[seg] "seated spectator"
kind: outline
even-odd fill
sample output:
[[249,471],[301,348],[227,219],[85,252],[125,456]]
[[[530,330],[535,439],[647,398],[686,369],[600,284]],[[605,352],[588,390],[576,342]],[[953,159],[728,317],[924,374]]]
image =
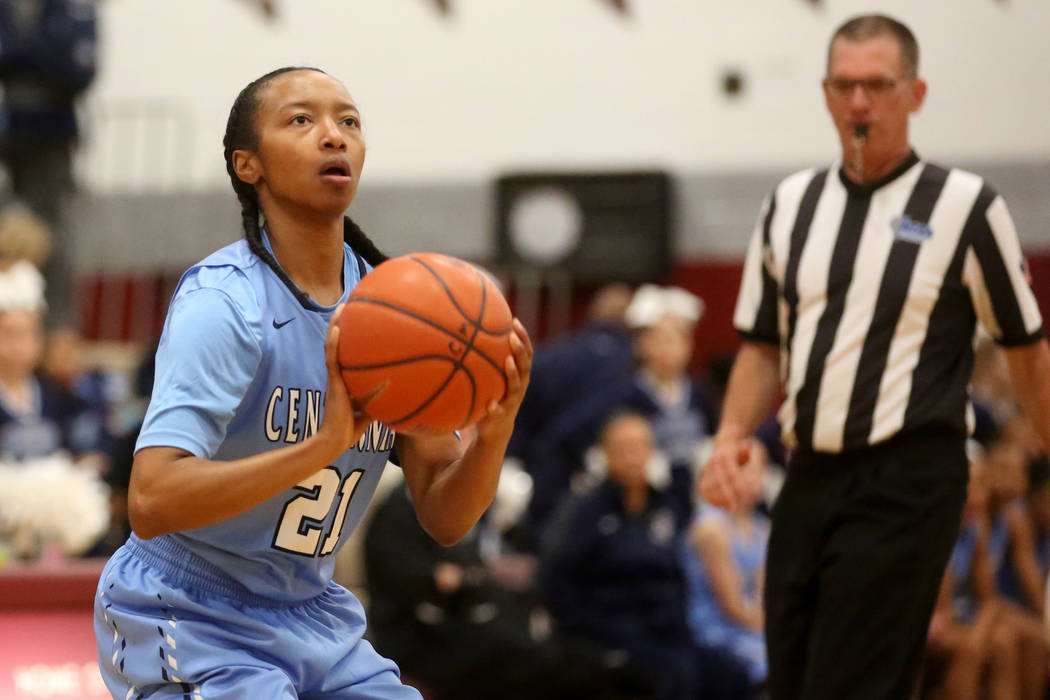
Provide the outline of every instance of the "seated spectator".
[[[987,453],[991,486],[989,502],[990,540],[997,598],[1004,610],[1002,620],[1017,631],[1019,665],[1022,675],[1022,698],[1042,700],[1047,683],[1048,657],[1050,657],[1042,615],[1043,585],[1035,555],[1031,522],[1024,496],[1028,489],[1026,466],[1033,450],[1029,437],[1030,429],[1026,420],[1020,418],[1008,422],[1000,432],[1000,436],[990,447]],[[1012,575],[1016,587],[1009,584]]]
[[484,518],[464,539],[449,548],[438,545],[419,525],[406,486],[398,483],[379,504],[365,534],[364,547],[370,606],[370,636],[379,652],[395,660],[410,683],[418,683],[428,700],[458,700],[462,698],[556,699],[595,698],[634,698],[640,682],[614,666],[604,666],[600,654],[584,647],[563,645],[556,639],[540,639],[532,634],[529,597],[520,594],[533,567],[509,566],[492,565],[483,552],[492,534]]
[[[694,329],[702,314],[702,300],[682,289],[645,285],[636,292],[626,313],[627,324],[634,332],[635,369],[631,376],[607,384],[599,390],[567,407],[542,435],[535,440],[539,454],[536,459],[558,478],[545,493],[537,482],[537,493],[529,513],[539,533],[545,528],[553,507],[564,494],[587,449],[594,444],[601,425],[614,408],[627,408],[649,418],[658,448],[669,458],[672,468],[692,471],[698,449],[717,423],[715,411],[706,394],[689,374],[694,344]],[[691,512],[693,492],[691,484],[678,494],[682,507]]]
[[609,284],[599,289],[591,300],[584,325],[567,337],[537,348],[533,362],[529,388],[517,417],[513,436],[507,451],[508,456],[521,460],[534,485],[533,497],[529,507],[529,520],[543,522],[569,487],[569,467],[548,449],[546,438],[567,416],[572,416],[578,403],[585,402],[611,385],[619,385],[631,377],[635,365],[630,332],[623,317],[633,294],[626,284]]
[[[1008,549],[1007,556],[998,572],[997,585],[1001,595],[1041,617],[1044,613],[1044,591],[1047,575],[1050,571],[1050,465],[1044,455],[1027,459],[1026,496],[1013,501],[1003,509],[1008,533]],[[1022,455],[1016,454],[1010,456],[1019,461]],[[1016,469],[1021,469],[1016,465],[1011,466]]]
[[764,682],[767,674],[766,653],[763,629],[762,586],[765,558],[770,526],[768,517],[758,511],[769,461],[764,448],[757,441],[753,444],[749,463],[744,467],[746,492],[737,509],[731,512],[706,504],[700,506],[683,546],[683,566],[689,586],[688,608],[690,629],[699,644],[726,650],[747,667],[752,683],[757,686]]
[[22,460],[51,455],[55,451],[64,450],[77,459],[90,458],[91,464],[101,472],[105,464],[100,452],[103,447],[103,426],[100,417],[84,404],[65,395],[51,383],[35,374],[43,354],[43,280],[35,267],[22,260],[0,272],[0,457],[10,460]]
[[960,535],[952,552],[929,629],[927,655],[922,684],[922,697],[934,700],[975,700],[985,696],[990,700],[1009,700],[1019,697],[1021,678],[1017,652],[1018,642],[1016,628],[1004,622],[1003,608],[996,599],[992,566],[994,555],[987,509],[989,494],[987,471],[980,448],[971,443],[970,479]]
[[599,446],[605,461],[606,477],[585,492],[570,494],[559,510],[545,540],[541,563],[541,588],[558,632],[590,641],[626,656],[634,667],[648,672],[656,689],[655,698],[686,700],[693,698],[750,698],[746,671],[728,655],[696,645],[686,623],[686,589],[679,559],[680,539],[689,515],[680,512],[674,494],[652,487],[647,472],[656,448],[650,422],[639,413],[621,412],[610,417],[600,434]]
[[35,215],[28,207],[16,202],[4,206],[0,213],[0,270],[6,269],[18,261],[24,261],[39,269],[45,264],[51,249],[51,233],[43,219]]
[[69,456],[84,458],[88,446],[81,443],[82,432],[78,430],[78,414],[62,401],[53,388],[33,374],[42,349],[43,280],[36,268],[26,261],[17,261],[0,269],[0,546],[25,559],[42,555],[51,543],[57,544],[59,554],[77,555],[88,549],[107,524],[106,492],[95,469],[75,468]]
[[130,397],[129,381],[124,373],[86,365],[82,338],[79,331],[71,327],[58,327],[48,332],[41,369],[43,375],[71,401],[77,402],[96,415],[103,429],[103,449],[108,452],[114,436],[124,433],[127,426],[121,424],[118,407]]

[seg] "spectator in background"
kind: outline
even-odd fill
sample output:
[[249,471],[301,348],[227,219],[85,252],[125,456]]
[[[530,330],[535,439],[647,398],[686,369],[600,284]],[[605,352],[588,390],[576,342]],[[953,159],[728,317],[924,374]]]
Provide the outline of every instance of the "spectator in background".
[[[717,421],[714,409],[704,392],[689,374],[694,344],[694,330],[703,313],[703,301],[682,288],[643,285],[635,293],[625,313],[626,323],[633,333],[634,371],[616,381],[610,381],[579,399],[534,440],[543,467],[559,477],[556,487],[542,494],[537,484],[537,500],[529,511],[541,533],[554,505],[567,489],[573,472],[582,463],[589,447],[595,443],[600,427],[614,409],[625,408],[638,412],[650,421],[657,446],[669,459],[672,471],[684,473],[674,483],[691,484],[690,476],[699,447]],[[693,489],[690,485],[673,493],[687,514],[692,510]]]
[[78,134],[74,103],[94,79],[96,68],[96,19],[94,3],[81,0],[0,0],[0,85],[4,93],[0,107],[0,160],[8,169],[15,196],[26,203],[47,222],[57,240],[46,266],[50,323],[57,326],[74,324],[75,318],[71,286],[72,276],[68,258],[71,242],[67,229],[66,212],[73,190],[72,157]]
[[[0,555],[9,552],[22,559],[40,556],[53,543],[60,554],[77,555],[89,548],[107,524],[107,494],[96,470],[81,467],[89,461],[85,454],[94,446],[81,443],[83,422],[73,406],[63,403],[51,386],[34,375],[42,351],[43,280],[38,270],[30,262],[4,260],[0,270]],[[69,456],[80,459],[75,466]]]
[[[998,623],[1014,630],[1017,639],[1016,652],[1021,675],[1020,686],[1024,700],[1042,700],[1047,683],[1048,659],[1048,644],[1040,610],[1043,603],[1041,582],[1030,537],[1019,537],[1019,532],[1028,528],[1028,516],[1024,496],[1028,489],[1026,467],[1030,454],[1022,437],[1024,430],[1008,425],[1001,432],[998,440],[990,446],[987,452],[989,471],[990,496],[988,500],[989,514],[989,557],[995,581],[996,599],[1002,610]],[[1004,583],[1009,571],[1016,575],[1019,586],[1014,590]],[[1010,598],[1010,594],[1031,605],[1035,613]],[[1026,422],[1022,418],[1011,422]]]
[[996,536],[1001,540],[1002,554],[996,564],[996,587],[1002,595],[1038,615],[1042,616],[1044,583],[1036,557],[1033,528],[1025,495],[1029,490],[1027,467],[1030,458],[1020,441],[1010,438],[1008,429],[989,449],[988,458],[992,466],[992,480],[993,490],[991,503],[994,510],[992,524]]
[[631,664],[649,673],[657,691],[654,697],[677,700],[696,698],[749,698],[746,671],[730,657],[717,651],[699,647],[692,639],[686,621],[686,589],[679,558],[680,539],[689,515],[680,513],[673,493],[653,487],[647,473],[656,451],[653,433],[647,418],[635,412],[618,412],[609,418],[599,437],[607,476],[584,493],[570,494],[559,510],[546,537],[541,562],[541,588],[559,633],[583,638],[626,655]]
[[88,459],[100,472],[106,464],[100,453],[104,445],[101,421],[84,403],[66,396],[47,380],[35,375],[43,356],[44,281],[35,265],[47,247],[46,228],[26,213],[7,210],[0,218],[0,458],[18,461],[47,456],[64,449],[77,459]]
[[748,464],[744,466],[746,495],[732,512],[707,504],[699,506],[693,523],[683,543],[683,566],[689,586],[688,607],[690,629],[699,644],[725,650],[746,666],[751,680],[756,686],[764,682],[767,673],[761,597],[770,520],[757,509],[763,494],[764,477],[768,467],[768,457],[760,442],[754,441]]
[[[1033,591],[1041,600],[1037,603],[1030,600],[1029,586],[1025,587],[1027,602],[1021,595],[1015,598],[1032,611],[1045,613],[1045,598],[1042,594],[1050,571],[1050,462],[1046,455],[1039,455],[1029,459],[1027,466],[1028,484],[1026,499],[1027,519],[1017,545],[1019,549],[1028,548],[1032,554],[1037,575],[1035,582],[1039,586],[1039,591]],[[1004,582],[1008,596],[1012,590],[1019,590],[1022,586]]]
[[1003,621],[1003,608],[995,598],[993,560],[1001,555],[1001,544],[992,542],[988,513],[989,487],[987,468],[982,449],[972,441],[968,447],[970,455],[970,476],[960,535],[950,556],[929,630],[921,697],[933,700],[977,700],[984,692],[990,700],[1013,700],[1018,698],[1022,678],[1019,666],[1017,629]]
[[0,269],[5,269],[20,261],[26,262],[41,270],[48,258],[51,248],[51,233],[45,221],[24,205],[19,203],[9,203],[0,210]]
[[74,327],[58,327],[47,336],[41,368],[42,373],[64,397],[66,401],[82,406],[84,411],[93,415],[99,432],[99,448],[107,453],[112,450],[115,438],[129,426],[120,425],[118,406],[128,398],[129,383],[123,373],[86,365],[81,335]]
[[488,514],[467,536],[451,547],[440,547],[420,526],[405,485],[395,485],[377,508],[365,536],[365,557],[370,602],[371,638],[381,654],[396,658],[408,682],[419,683],[428,700],[457,700],[461,698],[556,699],[636,697],[621,694],[638,686],[625,672],[602,666],[599,654],[563,646],[557,639],[533,637],[530,627],[531,610],[518,588],[505,586],[500,572],[484,554],[484,540],[491,535]]
[[538,349],[535,356],[530,386],[519,413],[508,454],[520,460],[533,480],[534,492],[529,508],[529,519],[535,523],[544,521],[568,488],[571,470],[559,456],[551,454],[545,436],[574,414],[577,405],[588,401],[597,393],[630,377],[634,367],[631,334],[623,319],[633,293],[626,284],[610,284],[599,289],[591,300],[584,325],[571,336]]

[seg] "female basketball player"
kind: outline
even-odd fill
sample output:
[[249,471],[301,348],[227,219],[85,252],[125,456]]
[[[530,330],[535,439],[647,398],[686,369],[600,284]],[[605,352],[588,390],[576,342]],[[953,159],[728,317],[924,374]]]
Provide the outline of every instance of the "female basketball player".
[[211,255],[185,273],[172,300],[157,358],[156,386],[137,446],[129,497],[133,534],[107,565],[97,590],[95,627],[103,676],[115,698],[419,698],[418,692],[401,684],[396,665],[378,655],[362,637],[365,625],[362,606],[351,593],[331,581],[335,555],[365,511],[392,446],[403,469],[420,522],[440,543],[454,543],[474,525],[493,498],[504,451],[529,377],[532,349],[524,328],[516,321],[506,357],[507,394],[477,426],[477,438],[464,450],[455,436],[395,436],[364,417],[365,404],[348,396],[336,362],[339,306],[368,269],[384,257],[344,213],[356,191],[365,154],[360,115],[345,87],[320,70],[287,67],[261,77],[242,90],[231,111],[224,141],[227,169],[241,204],[246,238]]

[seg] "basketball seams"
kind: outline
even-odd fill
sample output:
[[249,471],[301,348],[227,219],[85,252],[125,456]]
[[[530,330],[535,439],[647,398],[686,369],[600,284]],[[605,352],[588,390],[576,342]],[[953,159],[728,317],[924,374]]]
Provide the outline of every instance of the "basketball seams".
[[461,359],[451,358],[446,355],[436,354],[427,354],[423,355],[416,355],[406,358],[381,363],[361,365],[347,365],[339,364],[340,370],[355,371],[369,371],[379,369],[384,369],[413,363],[418,361],[437,360],[449,363],[457,367],[462,365]]
[[[405,412],[396,418],[380,419],[394,430],[420,421],[443,425],[445,430],[466,425],[482,416],[488,406],[481,406],[499,391],[498,375],[502,380],[504,397],[509,387],[509,378],[505,369],[492,353],[502,354],[505,336],[513,332],[513,322],[498,330],[485,327],[486,315],[492,310],[494,321],[508,317],[509,310],[499,293],[489,294],[491,280],[474,266],[464,261],[437,254],[418,254],[403,257],[424,268],[425,274],[413,274],[409,269],[392,267],[382,283],[377,282],[373,297],[367,279],[352,293],[346,303],[365,303],[347,316],[367,323],[353,325],[368,336],[371,327],[390,349],[384,352],[340,352],[351,364],[339,363],[340,371],[348,385],[356,375],[369,384],[378,375],[387,375],[401,391],[376,404],[379,414],[388,417],[399,408]],[[409,357],[397,357],[396,347],[427,352]],[[398,331],[392,335],[384,331],[383,323],[390,323]],[[446,337],[449,353],[437,349]],[[475,318],[464,309],[468,303],[477,313]],[[441,293],[432,286],[438,284],[448,301],[441,302]],[[410,387],[416,376],[428,380]],[[463,410],[466,403],[466,413],[456,418],[456,409]],[[461,370],[467,382],[456,379]],[[442,397],[446,394],[457,397],[450,401]],[[399,283],[399,273],[409,275]],[[441,377],[442,365],[447,375]],[[497,371],[494,376],[486,366]],[[473,350],[478,359],[470,358]],[[459,343],[464,345],[456,352]]]
[[456,361],[455,366],[443,383],[425,400],[415,409],[408,414],[389,423],[394,424],[401,423],[411,419],[418,415],[428,407],[444,390],[451,382],[459,370],[464,370],[464,375],[471,384],[471,401],[470,405],[471,409],[467,414],[468,418],[472,413],[477,391],[477,384],[471,372],[467,371],[460,361]]
[[[412,310],[384,300],[362,296],[352,296],[346,301],[347,305],[354,303],[366,303],[384,307],[397,312],[402,313],[431,327],[460,342],[465,342],[458,334],[422,315]],[[473,337],[467,345],[468,350],[473,350],[500,373],[506,381],[505,372],[498,362],[493,359],[483,350],[474,346]]]
[[485,308],[485,299],[487,291],[488,282],[482,273],[472,266],[471,271],[477,276],[481,283],[481,292],[482,296],[481,307],[478,319],[474,319],[464,310],[447,285],[445,281],[426,261],[414,256],[409,256],[410,260],[420,265],[431,274],[442,288],[450,301],[463,318],[478,330],[489,335],[502,335],[507,333],[512,329],[510,325],[502,329],[490,330],[484,327],[483,323]]

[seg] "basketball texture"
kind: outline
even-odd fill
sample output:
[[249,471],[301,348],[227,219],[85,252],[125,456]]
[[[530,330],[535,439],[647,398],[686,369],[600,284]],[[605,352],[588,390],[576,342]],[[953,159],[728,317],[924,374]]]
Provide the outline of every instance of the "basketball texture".
[[386,382],[386,387],[366,406],[368,415],[396,430],[420,428],[444,434],[470,425],[483,416],[491,399],[502,400],[508,385],[503,363],[510,352],[509,336],[512,332],[512,315],[505,299],[486,274],[461,259],[434,253],[414,253],[382,262],[354,288],[339,319],[340,333],[338,355],[344,380],[352,397],[364,397]]

